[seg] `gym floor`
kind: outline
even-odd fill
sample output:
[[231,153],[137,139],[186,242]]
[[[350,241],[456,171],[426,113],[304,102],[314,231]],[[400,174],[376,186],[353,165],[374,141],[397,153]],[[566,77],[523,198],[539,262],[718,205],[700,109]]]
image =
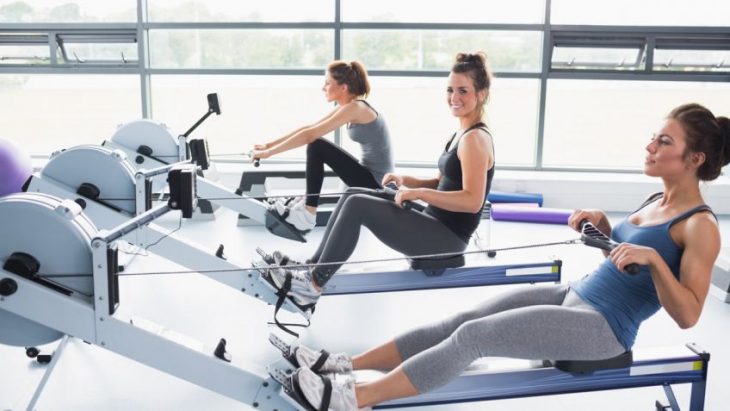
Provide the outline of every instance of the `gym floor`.
[[[278,351],[268,344],[268,333],[277,329],[266,324],[272,320],[273,308],[199,274],[128,276],[121,279],[121,303],[125,310],[213,346],[222,337],[227,338],[229,354],[261,367],[279,358]],[[251,408],[212,392],[78,340],[71,339],[37,403],[36,410],[243,410]],[[471,306],[510,287],[528,287],[541,285],[512,285],[441,290],[324,297],[319,303],[310,328],[303,332],[302,340],[310,346],[355,353],[387,340],[404,330]],[[644,323],[637,340],[636,347],[667,346],[695,342],[711,354],[706,402],[706,410],[727,409],[730,398],[726,383],[730,378],[730,326],[730,306],[709,295],[699,324],[688,330],[680,330],[663,310]],[[318,244],[324,228],[318,228],[308,235],[308,243],[300,244],[272,236],[262,227],[236,227],[236,215],[230,210],[218,209],[215,220],[185,220],[178,234],[214,250],[222,243],[229,258],[247,266],[256,257],[255,248],[284,251],[296,258],[306,258]],[[661,387],[631,389],[426,407],[430,410],[471,410],[475,409],[514,410],[536,409],[549,410],[653,410],[655,400],[665,398]],[[0,346],[0,410],[20,410],[25,408],[46,368],[25,357],[23,348]],[[571,239],[577,236],[565,226],[483,221],[478,233],[482,246],[497,247]],[[533,261],[559,257],[563,262],[563,284],[578,279],[593,269],[602,259],[601,252],[578,244],[499,253],[498,261]],[[378,242],[369,232],[363,230],[362,239],[352,259],[371,259],[399,256]],[[125,272],[142,272],[176,269],[174,264],[154,256],[136,256]],[[690,386],[675,386],[680,405],[686,408]],[[166,214],[159,223],[169,228],[177,228],[179,219]],[[730,217],[722,217],[721,224],[723,238],[730,238]],[[45,354],[54,351],[55,343],[40,347]]]

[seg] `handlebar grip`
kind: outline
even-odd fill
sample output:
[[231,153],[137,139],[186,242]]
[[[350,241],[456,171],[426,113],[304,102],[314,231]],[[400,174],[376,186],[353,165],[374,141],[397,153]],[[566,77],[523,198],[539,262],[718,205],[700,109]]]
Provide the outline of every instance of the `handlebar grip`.
[[624,269],[627,273],[631,275],[635,275],[639,274],[640,270],[640,269],[639,265],[635,263],[631,263],[624,267]]
[[[582,240],[588,245],[610,251],[617,247],[619,243],[617,243],[593,227],[589,227],[596,231],[590,236],[585,235],[584,230],[585,226],[591,223],[586,219],[580,221],[579,225],[582,233]],[[634,262],[625,266],[624,269],[628,274],[633,275],[639,274],[640,270],[640,266]],[[604,238],[596,238],[597,235]]]

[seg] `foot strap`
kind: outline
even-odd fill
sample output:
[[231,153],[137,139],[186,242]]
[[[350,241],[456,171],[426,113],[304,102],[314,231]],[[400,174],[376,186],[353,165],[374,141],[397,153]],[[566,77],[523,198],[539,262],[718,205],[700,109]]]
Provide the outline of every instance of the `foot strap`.
[[295,401],[304,406],[310,410],[319,411],[328,411],[331,400],[332,392],[332,382],[328,377],[319,375],[324,385],[321,403],[319,407],[316,407],[307,400],[301,388],[299,381],[298,369],[291,377],[291,384],[292,390],[290,394]]
[[[278,319],[278,313],[284,303],[287,299],[301,310],[305,312],[309,310],[313,313],[315,308],[315,304],[309,304],[303,305],[299,304],[287,295],[291,289],[292,278],[291,273],[287,272],[285,280],[281,287],[277,289],[276,296],[277,296],[277,301],[275,305],[274,318],[274,324],[278,326],[283,331],[293,336],[298,338],[299,334],[289,329],[288,327],[303,327],[305,328],[310,326],[311,322],[307,318],[307,324],[285,323],[281,323]],[[265,276],[269,283],[276,288],[276,285],[269,275]]]
[[[287,360],[293,367],[298,368],[302,367],[302,363],[301,365],[296,358],[296,354],[298,347],[293,347],[274,334],[272,332],[269,336],[269,342],[275,347],[281,351],[283,358]],[[330,353],[323,349],[319,351],[319,356],[310,368],[314,372],[319,374],[326,361],[330,357]]]

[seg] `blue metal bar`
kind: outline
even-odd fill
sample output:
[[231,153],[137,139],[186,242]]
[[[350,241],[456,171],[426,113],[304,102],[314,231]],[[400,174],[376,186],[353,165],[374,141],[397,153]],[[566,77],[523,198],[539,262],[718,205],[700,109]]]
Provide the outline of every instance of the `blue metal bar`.
[[646,359],[636,359],[630,367],[597,371],[591,374],[573,374],[564,372],[552,367],[544,367],[537,363],[527,368],[504,370],[470,370],[440,389],[413,397],[395,400],[380,405],[375,408],[411,407],[442,404],[527,397],[531,396],[550,395],[654,386],[664,386],[681,383],[691,383],[693,386],[690,411],[701,411],[704,404],[704,388],[694,388],[703,386],[706,382],[709,354],[704,353],[698,354],[688,346],[685,354],[672,357],[661,357]]
[[434,289],[527,283],[550,282],[560,282],[562,264],[560,260],[546,262],[522,264],[486,266],[473,266],[447,269],[441,276],[427,276],[423,271],[413,270],[341,273],[331,279],[323,289],[323,295],[334,295]]

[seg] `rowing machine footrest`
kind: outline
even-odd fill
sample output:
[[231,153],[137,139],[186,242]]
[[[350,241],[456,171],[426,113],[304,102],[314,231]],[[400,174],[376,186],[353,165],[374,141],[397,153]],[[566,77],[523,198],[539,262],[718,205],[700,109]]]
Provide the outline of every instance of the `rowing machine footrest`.
[[463,254],[458,255],[438,258],[425,258],[409,259],[412,270],[422,270],[429,276],[438,276],[444,273],[446,269],[460,267],[465,265],[465,259]]
[[625,368],[630,366],[633,362],[633,358],[632,351],[628,351],[618,356],[601,360],[592,360],[588,361],[580,360],[561,360],[553,361],[552,363],[554,367],[562,371],[576,374],[590,374],[596,371],[606,369]]
[[265,225],[268,231],[275,235],[292,240],[302,242],[306,242],[306,240],[301,232],[275,212],[275,210],[270,209],[266,211],[265,218]]

